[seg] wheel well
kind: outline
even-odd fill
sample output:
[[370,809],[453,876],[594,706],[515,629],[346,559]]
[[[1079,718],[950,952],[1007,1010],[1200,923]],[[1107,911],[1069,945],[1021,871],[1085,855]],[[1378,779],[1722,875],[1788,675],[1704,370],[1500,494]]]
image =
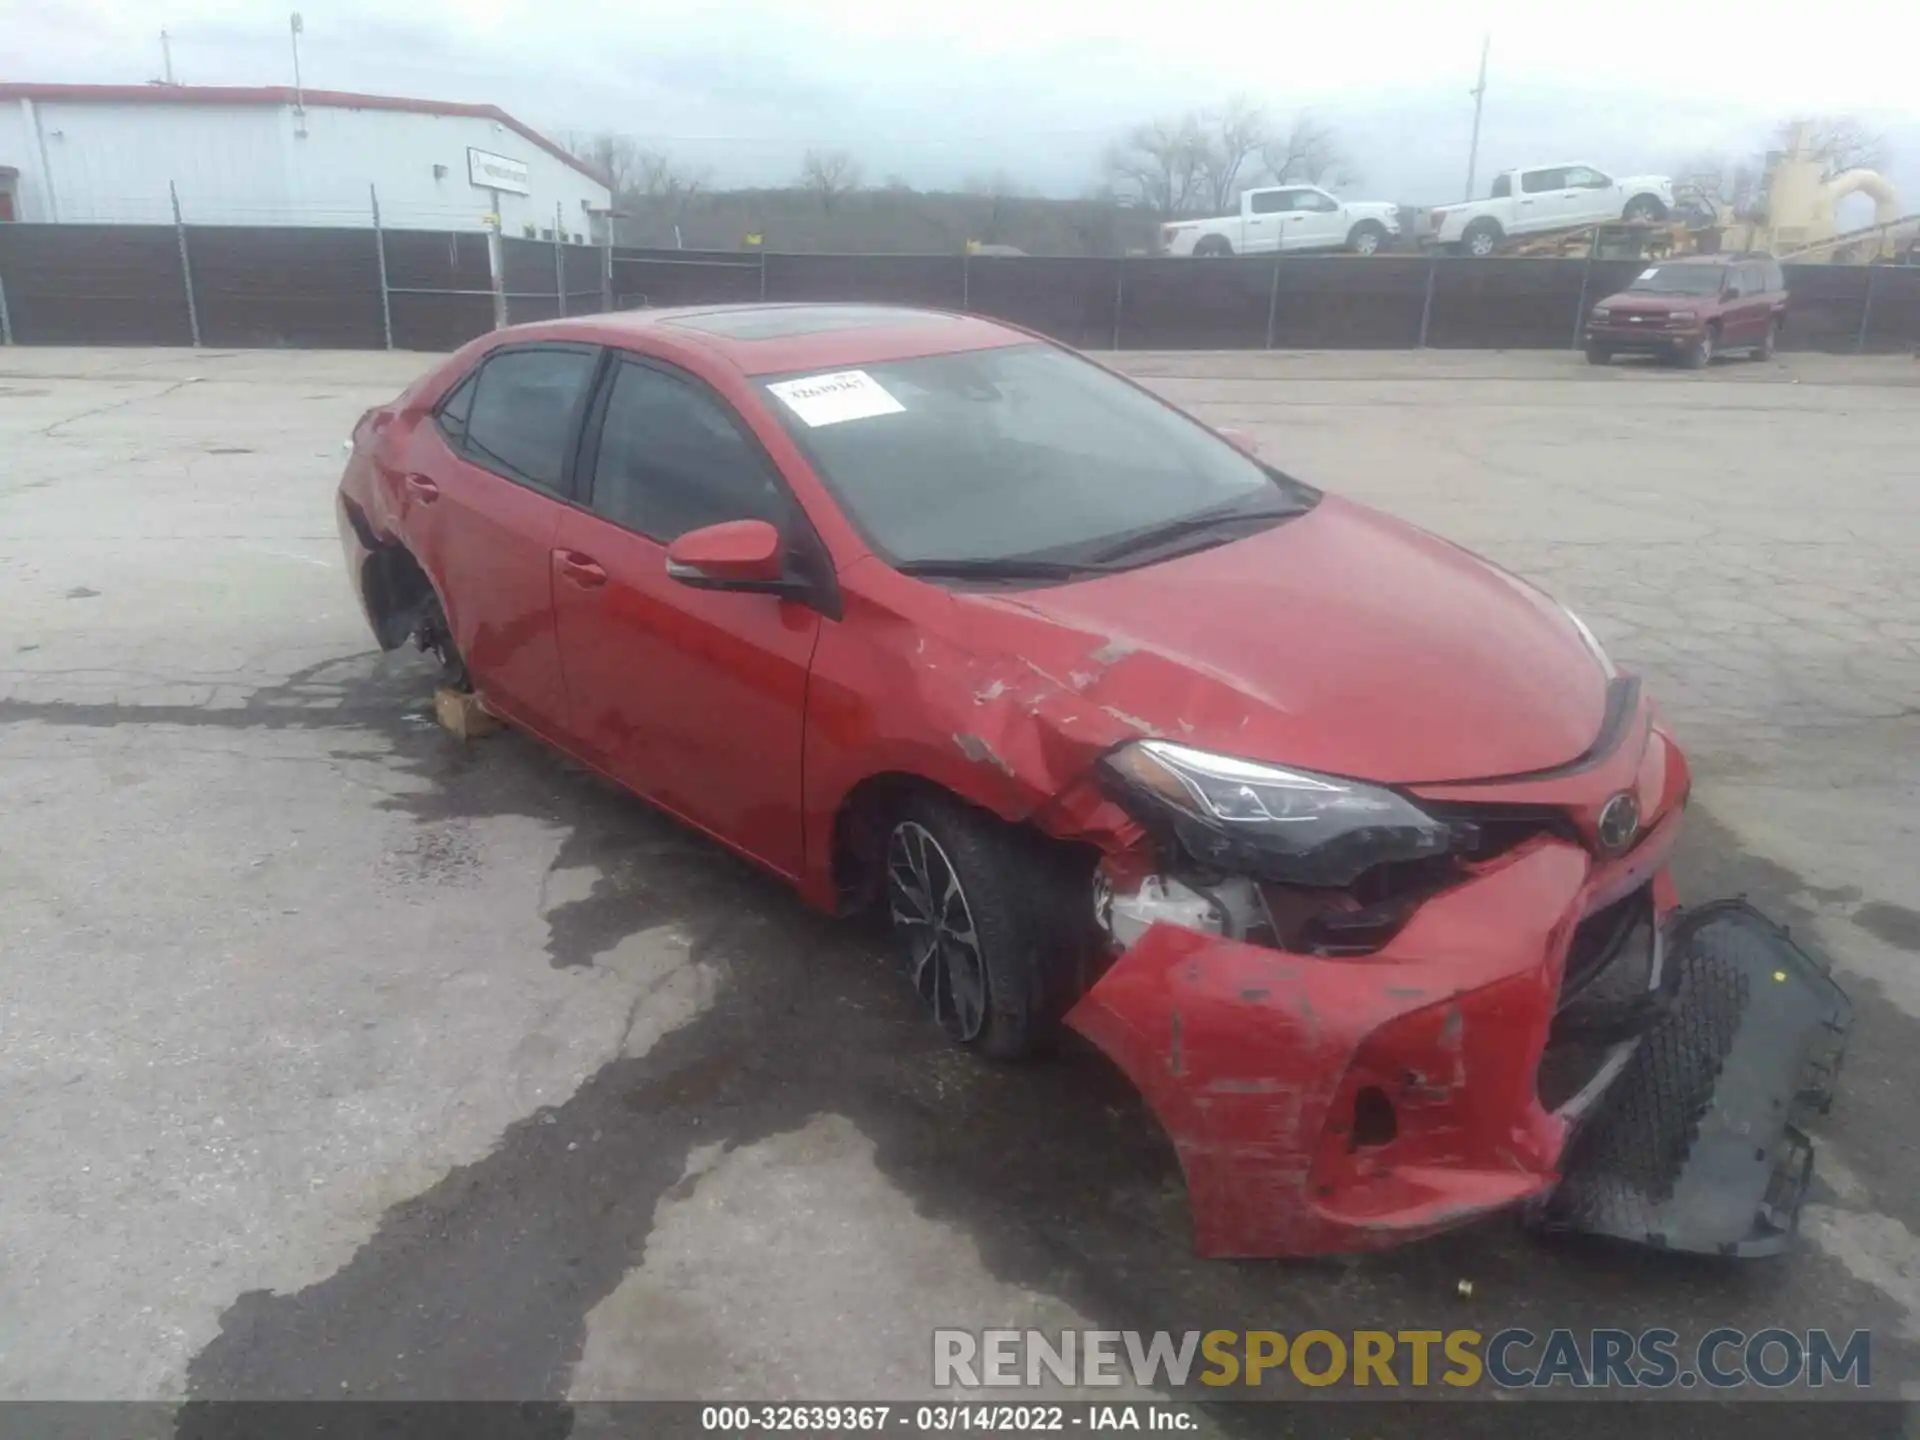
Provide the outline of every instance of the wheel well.
[[920,776],[902,772],[884,772],[863,778],[843,799],[835,817],[832,832],[832,876],[842,912],[860,911],[875,901],[879,893],[887,821],[912,794],[929,792],[952,793]]
[[413,634],[435,593],[425,571],[402,543],[394,542],[372,544],[363,564],[359,582],[376,638],[383,649],[394,650]]
[[[883,880],[884,848],[891,818],[915,795],[940,795],[991,817],[991,813],[946,786],[909,772],[884,772],[864,778],[843,798],[833,823],[831,869],[841,913],[855,913],[877,901]],[[1033,825],[1009,822],[992,815],[993,822],[1033,843],[1037,852],[1061,861],[1061,869],[1090,877],[1097,852],[1092,847],[1051,837]]]
[[1484,232],[1490,231],[1496,234],[1503,233],[1503,228],[1498,220],[1490,216],[1478,216],[1467,224],[1462,233],[1467,234],[1477,231]]
[[1627,203],[1626,208],[1630,209],[1643,201],[1647,202],[1651,207],[1654,219],[1666,218],[1667,210],[1665,203],[1656,195],[1649,192],[1640,192],[1632,197]]

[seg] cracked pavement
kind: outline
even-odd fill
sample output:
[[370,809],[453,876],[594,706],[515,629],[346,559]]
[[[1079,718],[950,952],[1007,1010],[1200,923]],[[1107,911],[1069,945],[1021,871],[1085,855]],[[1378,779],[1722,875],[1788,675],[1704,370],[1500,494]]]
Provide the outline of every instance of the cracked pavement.
[[1125,1084],[1085,1051],[1030,1069],[989,1067],[945,1046],[867,930],[812,917],[771,881],[512,732],[463,747],[433,726],[425,666],[374,651],[342,570],[330,504],[349,425],[426,364],[418,355],[9,349],[0,357],[0,1304],[0,1398],[425,1397],[903,1398],[926,1393],[931,1327],[1555,1326],[1872,1328],[1877,1394],[1920,1379],[1920,1167],[1907,1119],[1920,1074],[1920,511],[1913,492],[1920,365],[1804,355],[1689,374],[1542,354],[1127,355],[1120,363],[1210,420],[1251,430],[1279,466],[1427,526],[1544,585],[1578,611],[1672,717],[1697,769],[1696,805],[1680,873],[1686,898],[1743,891],[1834,957],[1860,1011],[1838,1107],[1819,1137],[1820,1185],[1798,1254],[1731,1269],[1541,1243],[1503,1220],[1382,1257],[1292,1265],[1195,1261],[1173,1158]]

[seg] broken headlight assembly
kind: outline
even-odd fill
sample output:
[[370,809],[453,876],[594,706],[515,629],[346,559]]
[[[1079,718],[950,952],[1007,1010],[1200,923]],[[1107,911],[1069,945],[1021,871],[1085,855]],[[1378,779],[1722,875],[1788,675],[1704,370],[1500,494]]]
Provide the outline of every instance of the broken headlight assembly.
[[1106,755],[1101,763],[1102,778],[1113,797],[1151,830],[1170,833],[1194,860],[1212,869],[1309,887],[1346,887],[1375,865],[1440,857],[1455,847],[1456,830],[1392,791],[1357,781],[1204,751],[1161,739],[1131,741]]

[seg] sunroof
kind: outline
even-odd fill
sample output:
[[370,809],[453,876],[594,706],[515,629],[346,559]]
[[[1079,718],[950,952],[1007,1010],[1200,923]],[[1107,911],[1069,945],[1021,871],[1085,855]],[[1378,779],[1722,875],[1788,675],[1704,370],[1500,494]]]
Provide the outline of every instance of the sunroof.
[[853,305],[815,306],[799,305],[713,310],[675,317],[665,323],[716,335],[745,340],[772,339],[843,330],[945,323],[950,317],[894,307]]

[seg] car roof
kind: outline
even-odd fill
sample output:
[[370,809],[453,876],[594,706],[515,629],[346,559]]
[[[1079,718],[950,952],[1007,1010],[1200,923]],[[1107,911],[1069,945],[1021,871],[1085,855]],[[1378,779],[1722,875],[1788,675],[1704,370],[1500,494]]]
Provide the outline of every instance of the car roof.
[[632,343],[634,348],[670,351],[687,344],[697,345],[748,376],[834,368],[1031,343],[1040,339],[1029,332],[980,317],[912,307],[865,304],[760,304],[697,306],[606,313],[564,322],[569,329],[608,344]]

